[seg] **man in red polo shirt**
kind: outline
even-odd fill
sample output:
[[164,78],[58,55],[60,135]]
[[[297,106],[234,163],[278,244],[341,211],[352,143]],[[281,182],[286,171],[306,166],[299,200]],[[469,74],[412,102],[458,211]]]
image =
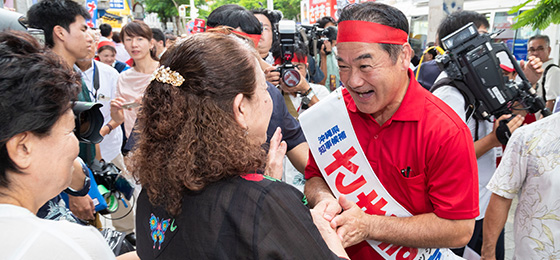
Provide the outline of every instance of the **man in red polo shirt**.
[[[419,85],[414,78],[409,66],[412,50],[407,40],[409,26],[405,15],[394,7],[378,3],[367,2],[348,6],[342,12],[339,20],[338,43],[338,61],[341,79],[346,88],[342,92],[351,123],[359,143],[376,177],[392,198],[413,216],[407,217],[396,217],[364,213],[363,209],[371,213],[370,204],[360,207],[343,196],[336,200],[325,180],[312,154],[305,171],[306,178],[305,193],[311,205],[320,210],[338,234],[352,259],[383,259],[382,254],[377,252],[365,240],[382,241],[380,248],[387,248],[386,243],[413,248],[447,248],[464,246],[470,239],[474,225],[474,218],[479,215],[477,167],[473,144],[469,129],[451,108]],[[389,250],[386,255],[393,259],[415,257],[407,254],[402,255]]]

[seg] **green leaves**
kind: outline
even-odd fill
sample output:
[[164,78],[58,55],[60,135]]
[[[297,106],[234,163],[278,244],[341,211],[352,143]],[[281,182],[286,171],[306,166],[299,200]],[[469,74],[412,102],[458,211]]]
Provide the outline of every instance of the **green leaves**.
[[[179,14],[176,6],[184,4],[189,4],[189,0],[143,0],[143,3],[146,8],[146,12],[157,13],[161,20],[164,21]],[[260,2],[262,3],[266,9],[266,0],[216,0],[206,8],[201,8],[209,4],[204,0],[195,0],[195,5],[199,11],[199,18],[205,19],[211,12],[213,10],[220,6],[227,4],[238,4],[250,10],[252,9],[261,8]],[[287,19],[299,20],[300,10],[300,0],[274,0],[274,9],[282,11],[283,15]],[[191,9],[187,9],[187,17],[190,10]]]
[[[560,23],[560,0],[540,0],[534,8],[528,10],[521,13],[515,18],[516,22],[512,26],[513,29],[518,29],[527,25],[532,26],[533,31],[537,29],[543,30],[551,24],[556,24]],[[523,3],[512,8],[508,13],[512,14],[520,12],[521,9],[531,2],[536,0],[528,0]]]

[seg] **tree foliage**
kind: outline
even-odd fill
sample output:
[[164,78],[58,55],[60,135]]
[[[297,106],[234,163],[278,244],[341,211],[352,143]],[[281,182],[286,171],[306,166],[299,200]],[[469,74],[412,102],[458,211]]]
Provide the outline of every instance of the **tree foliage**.
[[[220,6],[227,4],[238,4],[250,10],[263,7],[266,8],[266,0],[214,0],[210,6],[205,0],[195,0],[195,6],[198,8],[199,18],[206,19],[210,12]],[[178,15],[177,6],[184,4],[189,4],[189,0],[143,0],[142,3],[144,4],[146,12],[157,13],[161,20],[164,21]],[[300,0],[274,0],[274,9],[282,11],[284,18],[289,19],[299,20],[300,12]],[[190,10],[187,9],[187,17]]]
[[[516,21],[512,26],[515,30],[528,25],[534,30],[538,29],[543,30],[553,23],[558,25],[560,22],[560,0],[539,0],[539,1],[534,8],[524,11],[516,17]],[[512,8],[509,12],[511,14],[517,13],[524,7],[531,2],[536,0],[528,0],[523,3]]]

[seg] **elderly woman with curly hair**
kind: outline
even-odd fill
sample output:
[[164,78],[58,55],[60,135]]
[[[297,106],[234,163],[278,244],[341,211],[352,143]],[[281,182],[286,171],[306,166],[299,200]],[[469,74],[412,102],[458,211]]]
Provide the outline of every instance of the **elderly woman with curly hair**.
[[[251,53],[246,43],[234,36],[216,33],[203,33],[192,36],[168,51],[162,58],[160,67],[154,74],[154,79],[147,88],[143,100],[143,109],[139,116],[140,139],[133,157],[133,172],[143,186],[138,202],[136,223],[138,255],[143,259],[325,259],[347,258],[339,239],[334,231],[320,215],[313,218],[303,194],[293,187],[262,174],[263,169],[274,171],[273,167],[263,167],[267,158],[261,146],[266,140],[266,132],[272,109],[272,103],[263,74],[259,67],[256,53]],[[278,130],[271,142],[268,164],[281,160],[286,149],[284,143],[280,143],[281,136]]]

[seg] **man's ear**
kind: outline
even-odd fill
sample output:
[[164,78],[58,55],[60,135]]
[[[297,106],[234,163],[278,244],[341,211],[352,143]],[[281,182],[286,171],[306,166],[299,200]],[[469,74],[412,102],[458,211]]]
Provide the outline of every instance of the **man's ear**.
[[53,27],[53,42],[56,38],[57,39],[61,41],[64,41],[67,32],[62,26],[58,25],[57,25]]
[[25,169],[29,167],[32,161],[31,153],[33,148],[33,138],[29,132],[25,132],[16,135],[9,139],[6,144],[6,147],[9,157],[19,169]]
[[410,64],[411,58],[413,54],[413,51],[409,43],[407,42],[402,45],[402,49],[400,54],[399,56],[400,60],[399,61],[403,70],[408,71]]
[[241,128],[246,129],[248,128],[247,120],[246,115],[246,99],[242,93],[236,95],[233,102],[233,108],[234,118]]

